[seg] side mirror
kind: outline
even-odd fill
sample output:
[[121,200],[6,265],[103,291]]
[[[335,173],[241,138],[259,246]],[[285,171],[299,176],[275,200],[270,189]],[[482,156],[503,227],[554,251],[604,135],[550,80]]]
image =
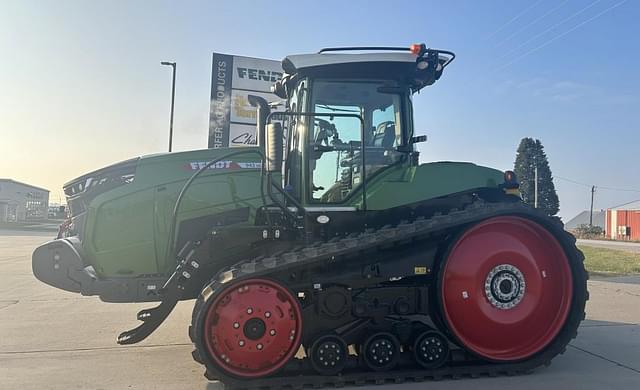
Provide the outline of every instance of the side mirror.
[[283,141],[283,131],[282,124],[278,122],[267,124],[266,129],[265,156],[266,156],[266,172],[280,172],[282,167],[283,153],[284,144]]
[[422,135],[420,136],[415,136],[411,138],[411,143],[413,144],[425,142],[427,141],[427,137],[426,135]]
[[285,73],[282,78],[276,81],[271,87],[271,92],[277,96],[283,99],[287,99],[289,94],[289,90],[292,85],[292,81],[295,85],[295,79],[296,79],[295,75],[293,76],[289,75]]
[[409,141],[408,145],[403,145],[396,147],[396,151],[403,153],[412,153],[414,152],[413,147],[413,145],[418,143],[425,142],[427,141],[427,137],[426,135],[423,135],[419,136],[414,136],[409,139]]
[[277,80],[271,87],[271,92],[277,96],[283,99],[287,99],[287,94],[285,84],[286,82],[282,80]]

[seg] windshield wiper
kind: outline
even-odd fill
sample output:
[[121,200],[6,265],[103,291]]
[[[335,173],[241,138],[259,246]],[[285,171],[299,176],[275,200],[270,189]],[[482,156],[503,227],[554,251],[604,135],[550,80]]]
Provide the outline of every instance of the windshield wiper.
[[320,108],[321,108],[336,112],[348,112],[357,113],[361,112],[359,110],[355,110],[341,109],[331,107],[327,105],[316,105]]

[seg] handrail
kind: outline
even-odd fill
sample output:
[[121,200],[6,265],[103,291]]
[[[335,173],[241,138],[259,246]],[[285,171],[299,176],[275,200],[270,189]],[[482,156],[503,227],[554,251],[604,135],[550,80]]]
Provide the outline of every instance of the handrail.
[[406,47],[397,47],[375,46],[363,46],[359,47],[335,47],[323,48],[317,53],[320,54],[325,52],[346,51],[410,51],[410,48]]
[[[357,46],[355,47],[335,47],[323,48],[318,51],[318,54],[329,52],[350,51],[405,51],[410,52],[412,48],[406,47],[400,47],[378,46]],[[420,55],[423,56],[428,53],[432,53],[443,54],[451,57],[447,59],[442,63],[443,68],[450,64],[454,60],[456,56],[453,52],[446,50],[428,48]]]

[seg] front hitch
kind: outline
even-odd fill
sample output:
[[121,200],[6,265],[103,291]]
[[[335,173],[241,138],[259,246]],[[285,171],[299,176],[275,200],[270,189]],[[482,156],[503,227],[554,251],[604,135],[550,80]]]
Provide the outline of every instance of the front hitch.
[[135,328],[121,333],[117,339],[117,343],[121,345],[135,344],[145,339],[159,327],[169,315],[182,297],[186,287],[200,269],[201,263],[197,256],[198,250],[201,246],[201,241],[188,241],[179,253],[177,257],[178,265],[173,273],[161,289],[161,293],[162,299],[160,304],[154,308],[142,310],[138,312],[137,317],[143,323]]

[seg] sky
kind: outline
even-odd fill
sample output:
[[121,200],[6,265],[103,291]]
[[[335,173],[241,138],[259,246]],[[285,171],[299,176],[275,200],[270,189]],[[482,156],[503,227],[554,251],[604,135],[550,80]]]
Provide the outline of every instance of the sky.
[[512,169],[517,146],[522,137],[536,137],[544,144],[560,200],[560,215],[566,220],[589,207],[591,185],[596,185],[595,208],[602,209],[640,198],[640,23],[640,2],[635,0],[421,1],[235,1],[0,1],[0,176],[51,189],[52,203],[62,198],[62,184],[84,173],[130,157],[167,151],[171,76],[171,68],[160,65],[160,61],[177,61],[174,151],[207,148],[212,52],[280,59],[289,54],[311,52],[327,46],[378,45],[402,46],[423,41],[430,47],[452,50],[458,55],[437,84],[422,91],[414,100],[415,129],[430,139],[421,145],[422,161],[468,161],[505,170]]

